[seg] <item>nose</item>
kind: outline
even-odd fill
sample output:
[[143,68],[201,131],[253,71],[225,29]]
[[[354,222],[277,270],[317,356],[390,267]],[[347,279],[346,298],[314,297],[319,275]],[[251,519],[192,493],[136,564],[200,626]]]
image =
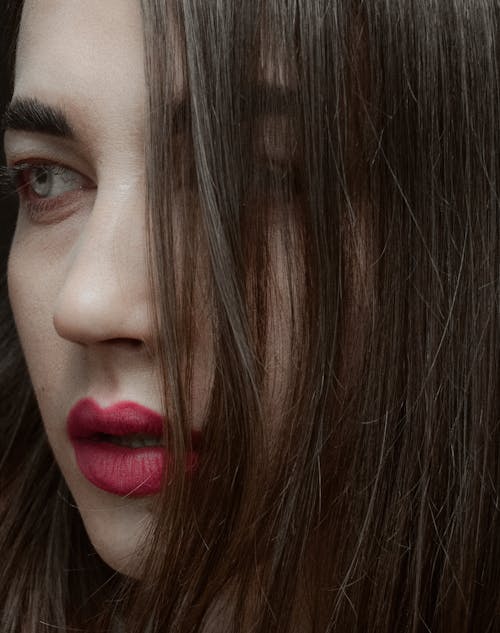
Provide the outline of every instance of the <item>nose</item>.
[[113,341],[147,344],[151,333],[147,260],[145,206],[135,193],[128,191],[119,195],[107,195],[99,190],[92,211],[88,216],[70,252],[54,307],[53,322],[56,332],[63,338],[76,343],[87,345]]

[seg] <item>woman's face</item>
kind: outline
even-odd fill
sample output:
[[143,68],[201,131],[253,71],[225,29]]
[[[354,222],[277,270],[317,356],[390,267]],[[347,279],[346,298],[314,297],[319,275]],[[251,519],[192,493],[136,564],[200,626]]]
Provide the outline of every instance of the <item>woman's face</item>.
[[[141,14],[138,0],[27,0],[23,13],[16,67],[14,100],[32,99],[63,114],[71,130],[9,129],[6,134],[5,145],[8,164],[60,165],[59,171],[25,173],[24,179],[40,177],[22,202],[8,266],[9,293],[20,337],[51,448],[78,506],[90,538],[103,560],[119,571],[131,570],[131,558],[149,521],[153,495],[126,496],[92,483],[83,473],[68,433],[68,413],[81,399],[90,398],[103,409],[126,400],[159,412],[156,364],[147,352],[151,331],[146,261],[144,190],[144,143],[145,89]],[[44,206],[35,206],[42,197]]]
[[[120,415],[156,425],[160,408],[157,361],[149,353],[152,328],[147,273],[145,194],[145,112],[146,92],[143,65],[143,33],[139,0],[26,0],[17,53],[15,89],[4,145],[9,166],[32,165],[20,177],[25,186],[8,266],[9,293],[16,324],[49,441],[60,468],[79,509],[90,538],[100,556],[116,570],[133,574],[136,562],[133,555],[152,519],[158,448],[114,444],[103,451],[88,444],[103,443],[102,434],[110,423],[110,434],[140,433],[140,429],[127,427]],[[198,323],[201,336],[195,351],[192,428],[201,430],[212,376],[203,325]],[[136,485],[142,471],[153,487]],[[57,117],[39,117],[41,107],[49,115],[52,108]]]

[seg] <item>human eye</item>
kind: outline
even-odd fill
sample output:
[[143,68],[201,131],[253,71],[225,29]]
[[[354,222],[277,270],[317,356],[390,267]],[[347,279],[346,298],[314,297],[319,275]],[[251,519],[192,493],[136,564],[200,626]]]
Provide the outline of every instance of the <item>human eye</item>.
[[292,200],[300,196],[304,189],[304,167],[298,142],[292,125],[287,117],[267,117],[257,124],[255,139],[255,183],[259,191],[264,195]]
[[[58,163],[33,161],[19,163],[9,167],[2,167],[0,171],[0,179],[3,192],[7,194],[18,193],[20,202],[20,208],[26,211],[31,221],[44,223],[54,219],[53,212],[67,211],[73,209],[85,192],[96,188],[93,182],[78,172]],[[57,219],[61,218],[57,214]]]

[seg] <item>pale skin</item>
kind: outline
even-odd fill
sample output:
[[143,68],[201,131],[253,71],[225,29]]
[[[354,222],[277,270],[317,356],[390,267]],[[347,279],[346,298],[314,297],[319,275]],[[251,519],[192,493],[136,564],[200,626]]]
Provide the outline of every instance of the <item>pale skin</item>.
[[86,187],[78,198],[63,200],[44,224],[32,222],[21,209],[9,260],[8,277],[10,297],[18,330],[51,447],[77,504],[92,543],[103,559],[118,571],[130,570],[130,558],[150,517],[151,498],[127,500],[98,489],[85,479],[79,470],[65,431],[65,420],[71,406],[80,398],[90,394],[104,406],[127,398],[156,410],[159,406],[154,367],[145,350],[151,328],[146,278],[144,195],[144,77],[142,67],[142,37],[139,7],[135,1],[88,2],[43,0],[25,3],[17,55],[14,97],[32,97],[63,110],[81,140],[70,142],[45,135],[14,131],[7,132],[5,146],[8,164],[33,158],[55,161],[80,174]]
[[[137,0],[27,0],[24,9],[17,54],[14,98],[33,98],[62,111],[76,134],[74,141],[35,132],[8,130],[4,139],[8,165],[35,161],[60,164],[72,174],[71,186],[59,180],[53,208],[33,219],[22,202],[8,265],[9,294],[17,328],[51,448],[81,514],[89,538],[104,561],[119,572],[134,575],[138,565],[134,555],[152,519],[153,497],[126,499],[96,488],[80,473],[65,427],[69,410],[79,398],[92,397],[105,407],[121,400],[131,400],[160,412],[157,363],[148,352],[152,329],[152,306],[148,289],[145,203],[145,89],[142,23]],[[192,427],[201,429],[212,377],[203,324],[199,325],[200,340],[195,353]],[[270,325],[275,333],[282,330],[283,310],[274,310]],[[271,367],[279,368],[279,347],[271,350]],[[276,285],[286,287],[279,264],[276,270]]]

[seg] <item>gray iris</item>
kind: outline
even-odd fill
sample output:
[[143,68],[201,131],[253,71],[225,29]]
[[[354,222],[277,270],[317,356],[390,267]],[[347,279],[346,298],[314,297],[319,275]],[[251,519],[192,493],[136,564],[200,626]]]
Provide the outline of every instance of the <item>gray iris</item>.
[[52,174],[47,170],[43,168],[40,168],[33,170],[33,175],[31,185],[35,193],[40,197],[45,197],[49,195],[52,185]]

